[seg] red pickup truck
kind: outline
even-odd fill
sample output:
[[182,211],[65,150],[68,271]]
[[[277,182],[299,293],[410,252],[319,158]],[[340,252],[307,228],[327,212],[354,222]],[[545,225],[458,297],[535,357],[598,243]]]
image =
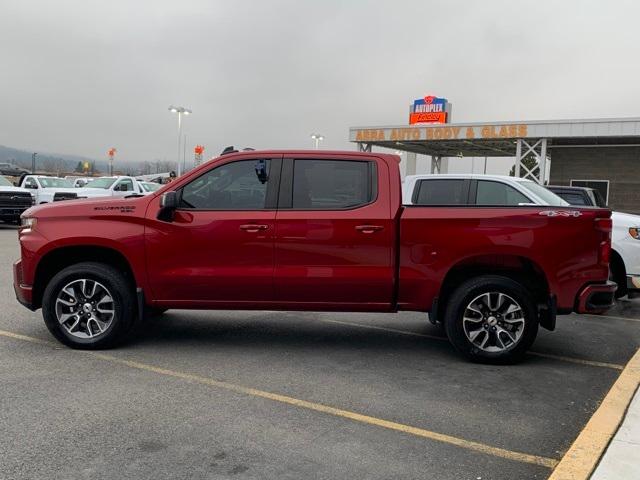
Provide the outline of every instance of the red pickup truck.
[[241,309],[394,312],[401,310],[429,312],[431,320],[442,323],[452,344],[471,360],[500,363],[518,361],[536,338],[538,326],[554,329],[556,314],[603,311],[611,306],[616,285],[608,281],[611,222],[609,209],[521,205],[511,207],[437,206],[402,206],[398,156],[388,154],[321,151],[246,151],[229,153],[206,163],[149,196],[82,200],[33,207],[23,214],[20,232],[21,258],[14,265],[14,287],[19,302],[33,310],[42,307],[45,323],[56,339],[73,348],[106,348],[125,338],[135,322],[168,309]]

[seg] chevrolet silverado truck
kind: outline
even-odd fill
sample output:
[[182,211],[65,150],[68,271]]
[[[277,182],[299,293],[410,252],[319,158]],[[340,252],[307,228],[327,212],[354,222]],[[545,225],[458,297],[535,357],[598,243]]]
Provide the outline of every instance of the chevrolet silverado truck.
[[391,154],[320,151],[244,151],[225,154],[202,165],[145,197],[80,200],[33,207],[23,214],[19,238],[22,258],[14,264],[14,287],[18,301],[32,310],[42,308],[45,324],[56,339],[73,348],[94,349],[111,347],[129,336],[133,325],[167,309],[226,309],[395,312],[402,310],[428,312],[443,323],[448,337],[457,350],[473,361],[507,364],[521,359],[536,337],[539,325],[553,330],[557,314],[604,311],[612,305],[616,284],[608,280],[611,223],[609,210],[524,204],[504,207],[464,205],[402,206],[399,157]]
[[30,192],[27,190],[13,185],[9,180],[0,175],[0,221],[20,224],[20,217],[22,213],[33,205],[33,201]]

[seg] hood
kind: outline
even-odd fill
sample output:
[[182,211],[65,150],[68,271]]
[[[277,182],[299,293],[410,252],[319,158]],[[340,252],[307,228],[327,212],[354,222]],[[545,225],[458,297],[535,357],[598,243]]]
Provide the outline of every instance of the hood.
[[636,215],[613,211],[612,214],[612,220],[615,225],[619,226],[636,227],[640,227],[640,215]]
[[147,205],[152,197],[147,196],[127,198],[109,196],[103,197],[61,201],[52,203],[39,205],[32,207],[25,212],[23,216],[42,218],[55,217],[63,217],[70,218],[74,217],[87,218],[94,218],[98,216],[108,216],[112,217],[122,213],[128,216],[144,216]]
[[79,189],[72,187],[41,187],[41,188],[37,190],[48,193],[65,192],[69,192],[73,193],[78,191]]
[[78,196],[97,197],[103,197],[112,196],[111,191],[107,189],[84,187],[79,188],[74,188],[73,191],[77,192]]
[[31,194],[30,190],[25,188],[12,186],[0,186],[0,192],[10,192],[23,193],[27,193]]

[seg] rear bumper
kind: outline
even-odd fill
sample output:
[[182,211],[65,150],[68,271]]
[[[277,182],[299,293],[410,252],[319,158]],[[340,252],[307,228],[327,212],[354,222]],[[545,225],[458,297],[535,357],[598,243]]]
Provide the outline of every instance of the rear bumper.
[[614,294],[617,289],[617,285],[615,282],[607,281],[606,283],[589,285],[583,288],[579,295],[578,294],[576,313],[602,313],[611,308],[614,304],[615,298]]
[[33,311],[33,291],[31,286],[26,285],[22,284],[22,263],[20,259],[13,264],[14,290],[17,301],[27,308]]

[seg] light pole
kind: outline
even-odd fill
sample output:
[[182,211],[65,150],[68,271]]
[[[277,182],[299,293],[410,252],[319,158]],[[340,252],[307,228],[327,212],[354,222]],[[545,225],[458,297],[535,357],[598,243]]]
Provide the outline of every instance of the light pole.
[[182,123],[182,115],[188,115],[192,113],[191,110],[184,107],[171,105],[168,110],[172,112],[178,114],[178,138],[177,161],[177,166],[178,170],[177,175],[180,176],[182,172],[181,163],[181,149]]
[[316,150],[320,147],[319,146],[320,141],[324,140],[324,136],[320,134],[315,133],[311,135],[311,137],[315,143],[315,148]]
[[36,160],[37,152],[33,152],[35,153],[32,153],[32,172],[30,173],[34,174],[36,173],[35,168],[36,170]]

